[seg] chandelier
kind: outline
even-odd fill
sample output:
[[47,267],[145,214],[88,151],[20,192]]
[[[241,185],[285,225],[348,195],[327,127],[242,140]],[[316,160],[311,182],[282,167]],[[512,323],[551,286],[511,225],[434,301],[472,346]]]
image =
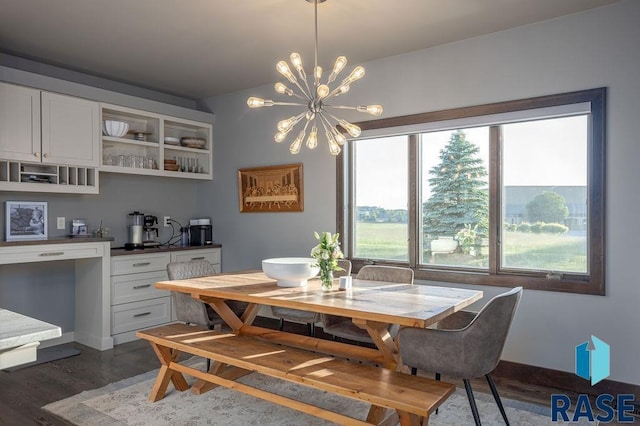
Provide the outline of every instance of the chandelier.
[[[307,108],[300,113],[292,116],[277,123],[277,132],[274,137],[275,141],[279,143],[285,141],[287,137],[299,123],[303,121],[304,125],[291,144],[289,149],[292,155],[298,154],[306,136],[306,146],[310,149],[315,149],[318,144],[318,129],[323,128],[331,155],[338,155],[346,141],[345,136],[335,127],[336,123],[353,137],[358,137],[362,131],[359,127],[340,118],[331,113],[330,109],[347,109],[379,116],[383,111],[382,105],[352,106],[335,105],[328,103],[331,99],[348,92],[351,84],[365,76],[365,67],[357,66],[353,71],[331,90],[330,86],[347,65],[347,57],[339,56],[336,60],[334,66],[325,83],[322,82],[322,67],[318,66],[318,37],[317,10],[318,4],[327,0],[305,0],[314,3],[314,25],[315,33],[314,66],[310,85],[303,67],[301,55],[295,52],[290,54],[290,61],[297,73],[297,78],[283,59],[276,64],[276,69],[294,86],[290,87],[280,81],[275,84],[275,91],[279,94],[300,99],[300,102],[280,102],[254,97],[250,97],[247,101],[249,108],[257,108],[277,105],[282,106],[301,106]],[[310,132],[306,135],[310,125]]]

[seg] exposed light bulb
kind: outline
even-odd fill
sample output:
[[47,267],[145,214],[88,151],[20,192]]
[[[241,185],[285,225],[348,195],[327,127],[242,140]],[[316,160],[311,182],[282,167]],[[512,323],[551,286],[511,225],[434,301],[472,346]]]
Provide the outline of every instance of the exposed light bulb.
[[281,143],[282,142],[286,139],[287,133],[280,131],[274,135],[274,139],[277,143]]
[[365,112],[375,116],[378,116],[382,114],[383,110],[382,106],[380,105],[370,105],[366,106],[360,106],[356,107],[356,110],[360,112]]
[[365,71],[364,67],[361,66],[357,66],[343,82],[342,84],[350,84],[355,81],[360,79],[365,76]]
[[298,72],[301,79],[306,79],[306,75],[304,69],[303,70],[302,60],[300,54],[299,54],[295,52],[290,54],[290,60],[294,67]]
[[301,114],[297,116],[293,116],[287,119],[282,120],[277,123],[277,127],[279,131],[288,133],[304,116],[306,114]]
[[277,82],[274,87],[275,87],[275,91],[280,94],[285,94],[289,96],[293,96],[293,90],[289,88],[284,84],[280,82]]
[[336,59],[333,70],[332,71],[328,78],[328,83],[329,83],[333,82],[339,73],[344,69],[347,64],[347,59],[345,56],[341,56]]
[[278,72],[279,72],[290,81],[290,82],[295,84],[298,81],[291,71],[288,65],[285,61],[280,61],[276,64],[276,68]]
[[346,139],[343,134],[334,129],[334,138],[338,145],[342,146],[346,143]]
[[319,83],[320,79],[321,79],[323,70],[321,66],[316,66],[314,69],[314,76],[316,83]]
[[350,90],[350,85],[348,84],[344,84],[340,86],[336,92],[336,96],[346,93]]
[[247,101],[248,106],[251,108],[257,108],[265,106],[270,106],[274,105],[273,101],[255,97],[250,97]]
[[335,156],[339,154],[341,151],[341,149],[338,144],[335,140],[330,130],[326,130],[326,137],[328,142],[330,154]]
[[293,142],[290,146],[290,153],[294,155],[299,154],[300,150],[304,136],[304,129]]
[[306,145],[309,149],[315,149],[317,146],[317,128],[315,124],[314,124],[309,134],[309,136],[307,140]]
[[353,137],[359,137],[361,133],[361,129],[357,126],[346,121],[342,119],[338,119],[339,124],[344,128],[346,129],[349,134]]
[[316,91],[318,96],[320,99],[324,98],[329,94],[330,90],[328,86],[329,85],[323,84],[319,86],[318,86]]

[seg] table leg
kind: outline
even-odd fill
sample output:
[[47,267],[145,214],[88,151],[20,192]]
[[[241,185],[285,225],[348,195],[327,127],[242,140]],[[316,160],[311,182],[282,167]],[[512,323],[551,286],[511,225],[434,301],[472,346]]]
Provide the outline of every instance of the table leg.
[[180,352],[166,347],[161,346],[151,342],[151,345],[161,364],[160,370],[149,398],[150,402],[155,402],[163,398],[166,392],[170,380],[178,391],[186,391],[189,387],[182,373],[170,369],[170,364],[177,361]]

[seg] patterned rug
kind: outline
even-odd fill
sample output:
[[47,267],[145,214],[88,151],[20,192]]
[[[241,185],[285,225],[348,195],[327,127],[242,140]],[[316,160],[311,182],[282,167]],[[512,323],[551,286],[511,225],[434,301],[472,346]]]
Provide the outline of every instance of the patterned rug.
[[[170,384],[168,394],[160,401],[152,403],[147,400],[158,370],[154,370],[98,389],[87,391],[63,400],[49,404],[43,408],[79,426],[170,425],[196,426],[201,425],[330,425],[327,421],[232,390],[220,387],[201,395],[194,395],[190,391],[178,392]],[[354,417],[364,419],[370,405],[329,393],[277,379],[267,377],[253,373],[238,380],[243,383],[326,408]],[[429,425],[474,425],[465,392],[458,390],[440,407],[439,414],[431,416]],[[510,422],[514,425],[551,425],[548,408],[511,400],[503,399]],[[504,425],[501,416],[491,396],[476,392],[476,398],[483,425]],[[202,359],[194,358],[185,362],[203,371],[205,365]],[[190,384],[194,381],[187,377]]]

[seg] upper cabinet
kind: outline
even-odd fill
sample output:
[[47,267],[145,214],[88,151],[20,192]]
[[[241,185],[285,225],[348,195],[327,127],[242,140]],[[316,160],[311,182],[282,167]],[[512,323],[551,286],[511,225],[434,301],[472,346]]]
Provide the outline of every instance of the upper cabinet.
[[211,151],[212,129],[211,124],[182,119],[119,106],[102,104],[102,120],[104,124],[108,121],[126,123],[127,133],[120,135],[109,135],[105,125],[103,124],[101,171],[120,173],[152,175],[194,179],[212,179],[212,155]]
[[41,122],[40,91],[25,87],[8,84],[0,82],[0,158],[7,159],[30,161],[40,161],[41,153]]
[[55,94],[0,82],[0,159],[95,167],[99,165],[99,104],[88,100]]
[[38,192],[98,193],[99,139],[99,104],[95,102],[0,82],[0,190]]

